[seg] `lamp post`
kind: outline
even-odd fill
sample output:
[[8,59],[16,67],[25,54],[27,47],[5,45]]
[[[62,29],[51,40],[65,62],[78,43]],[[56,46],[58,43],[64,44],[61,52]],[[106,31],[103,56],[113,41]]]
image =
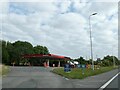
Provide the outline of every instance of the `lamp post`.
[[92,43],[92,36],[91,31],[92,27],[91,29],[91,24],[90,19],[91,21],[90,17],[97,14],[98,13],[94,13],[90,15],[89,18],[89,22],[90,34],[90,42],[91,54],[92,66],[93,71],[94,69],[94,65],[93,56]]
[[113,49],[114,45],[112,45],[112,53],[113,63],[113,67],[115,67],[115,59],[113,53]]

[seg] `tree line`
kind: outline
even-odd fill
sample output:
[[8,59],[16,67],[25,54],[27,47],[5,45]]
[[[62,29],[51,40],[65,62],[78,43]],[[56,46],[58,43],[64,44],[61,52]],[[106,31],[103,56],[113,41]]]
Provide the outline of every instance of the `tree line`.
[[[114,56],[106,55],[108,56],[106,56],[102,59],[98,58],[95,62],[94,60],[94,65],[107,66],[113,66],[115,64],[116,65],[120,65],[120,60],[118,60],[118,58]],[[74,59],[72,60],[77,61],[81,64],[91,64],[92,62],[91,58],[90,60],[86,60],[82,57],[78,57],[80,58]]]
[[[17,41],[12,43],[8,41],[7,42],[3,40],[0,41],[1,45],[0,43],[1,46],[0,46],[2,50],[2,64],[9,65],[13,65],[11,64],[15,62],[16,65],[20,65],[20,63],[27,63],[29,62],[35,65],[36,64],[43,65],[43,62],[45,62],[45,59],[41,59],[40,61],[40,58],[30,58],[28,59],[22,58],[22,55],[29,54],[48,54],[50,53],[47,47],[45,46],[38,45],[34,46],[30,43],[26,41]],[[96,65],[105,66],[112,66],[114,62],[116,66],[117,65],[120,65],[120,60],[118,60],[118,58],[114,56],[110,56],[108,55],[106,56],[102,59],[99,58],[98,60],[94,61],[95,66]],[[73,59],[71,60],[77,61],[81,64],[91,64],[92,62],[91,58],[90,60],[83,59],[85,58],[82,57],[78,57],[80,58]],[[51,66],[53,63],[58,63],[59,60],[55,59],[53,59],[51,60],[50,61]],[[63,65],[65,63],[64,60],[61,60],[61,64]]]
[[[0,41],[2,46],[1,45],[2,49],[2,64],[11,65],[14,61],[16,64],[17,65],[18,65],[22,62],[28,62],[26,58],[26,61],[24,58],[24,61],[21,57],[22,55],[29,54],[49,54],[49,51],[47,47],[46,46],[42,46],[40,45],[34,46],[30,43],[25,41],[17,41],[13,43],[12,43],[8,41],[7,42],[3,40]],[[30,60],[29,58],[29,61],[33,61],[32,57]],[[36,63],[38,63],[37,61]],[[35,63],[35,60],[34,61]]]

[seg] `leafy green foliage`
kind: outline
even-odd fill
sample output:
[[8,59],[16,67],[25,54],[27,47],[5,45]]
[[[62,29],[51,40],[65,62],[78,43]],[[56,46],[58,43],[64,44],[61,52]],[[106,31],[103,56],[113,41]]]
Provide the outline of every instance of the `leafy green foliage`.
[[38,45],[34,47],[34,53],[37,54],[49,54],[49,52],[47,48],[48,47]]
[[[54,71],[51,71],[57,74],[68,78],[77,79],[81,79],[86,78],[86,77],[95,75],[99,74],[110,71],[111,70],[118,68],[119,67],[101,67],[100,69],[96,69],[93,71],[92,69],[88,69],[74,68],[72,69],[71,72],[68,73],[64,72],[64,68],[56,68],[52,70]],[[84,71],[84,75],[83,73]]]
[[81,64],[85,64],[85,59],[82,57],[79,58],[74,61],[77,61]]
[[[8,65],[12,65],[13,63],[13,62],[17,65],[21,64],[19,63],[24,63],[31,62],[33,64],[42,64],[44,60],[40,61],[42,60],[39,60],[39,58],[32,58],[28,60],[29,59],[24,59],[23,61],[22,55],[27,54],[49,54],[49,51],[47,47],[45,46],[38,45],[33,47],[34,46],[30,43],[25,41],[17,41],[13,43],[4,41],[5,40],[1,40],[0,43],[1,43],[0,45],[2,52],[2,63]],[[95,61],[94,62],[95,65],[106,66],[113,66],[114,61],[115,63],[115,65],[120,65],[120,60],[118,60],[118,58],[114,56],[110,56],[108,55],[106,56],[102,59]],[[82,57],[78,57],[80,58],[74,59],[72,60],[77,61],[81,64],[91,64],[92,62],[92,60],[86,60]],[[58,63],[58,61],[56,62],[56,60],[51,61],[50,59],[50,64],[52,65],[53,63]],[[61,65],[63,66],[65,62],[61,60]],[[37,60],[34,60],[35,59]]]
[[4,61],[1,61],[5,64],[8,64],[9,60],[9,54],[7,50],[6,43],[5,41],[2,41],[2,60]]
[[[94,61],[94,65],[107,66],[113,66],[115,61],[115,65],[120,65],[120,60],[118,60],[118,58],[114,56],[110,56],[108,55],[106,56],[102,59],[101,59]],[[90,59],[91,60],[86,60],[82,57],[78,58],[73,60],[76,61],[77,61],[81,64],[92,64],[92,60]]]
[[[17,41],[13,43],[8,42],[4,41],[0,41],[2,42],[2,63],[8,65],[13,65],[11,64],[15,63],[15,65],[19,65],[21,63],[30,62],[28,61],[33,61],[33,59],[29,60],[25,59],[27,60],[23,60],[22,58],[22,55],[29,54],[48,54],[49,53],[49,49],[48,51],[47,47],[38,45],[34,47],[33,46],[31,43],[24,41]],[[39,60],[37,60],[35,61],[34,59],[34,63],[39,63]]]
[[117,57],[113,56],[110,56],[108,55],[104,57],[101,61],[101,66],[113,66],[114,64],[115,61],[115,65],[120,65],[120,62]]

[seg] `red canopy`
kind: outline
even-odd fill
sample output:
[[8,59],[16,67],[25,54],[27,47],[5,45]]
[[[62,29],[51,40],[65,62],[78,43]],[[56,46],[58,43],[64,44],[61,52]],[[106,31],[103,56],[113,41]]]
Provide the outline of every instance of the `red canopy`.
[[68,57],[62,56],[51,54],[45,54],[47,55],[41,54],[26,54],[21,56],[24,58],[30,58],[35,57],[46,58],[50,58],[61,59],[70,60],[70,58]]

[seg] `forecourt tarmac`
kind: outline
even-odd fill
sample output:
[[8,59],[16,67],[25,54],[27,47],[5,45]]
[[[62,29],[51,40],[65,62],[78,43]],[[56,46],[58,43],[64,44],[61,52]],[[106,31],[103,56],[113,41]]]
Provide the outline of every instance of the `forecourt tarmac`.
[[[118,69],[110,71],[109,72],[94,76],[88,77],[84,79],[78,80],[80,79],[68,79],[64,77],[57,75],[49,71],[52,70],[52,67],[47,68],[41,67],[32,67],[34,66],[28,67],[21,67],[13,66],[15,67],[10,67],[10,71],[7,76],[3,76],[2,79],[2,88],[96,88],[96,90],[102,86],[103,85],[117,73],[118,73]],[[116,84],[115,83],[114,88],[118,88],[118,85]]]

